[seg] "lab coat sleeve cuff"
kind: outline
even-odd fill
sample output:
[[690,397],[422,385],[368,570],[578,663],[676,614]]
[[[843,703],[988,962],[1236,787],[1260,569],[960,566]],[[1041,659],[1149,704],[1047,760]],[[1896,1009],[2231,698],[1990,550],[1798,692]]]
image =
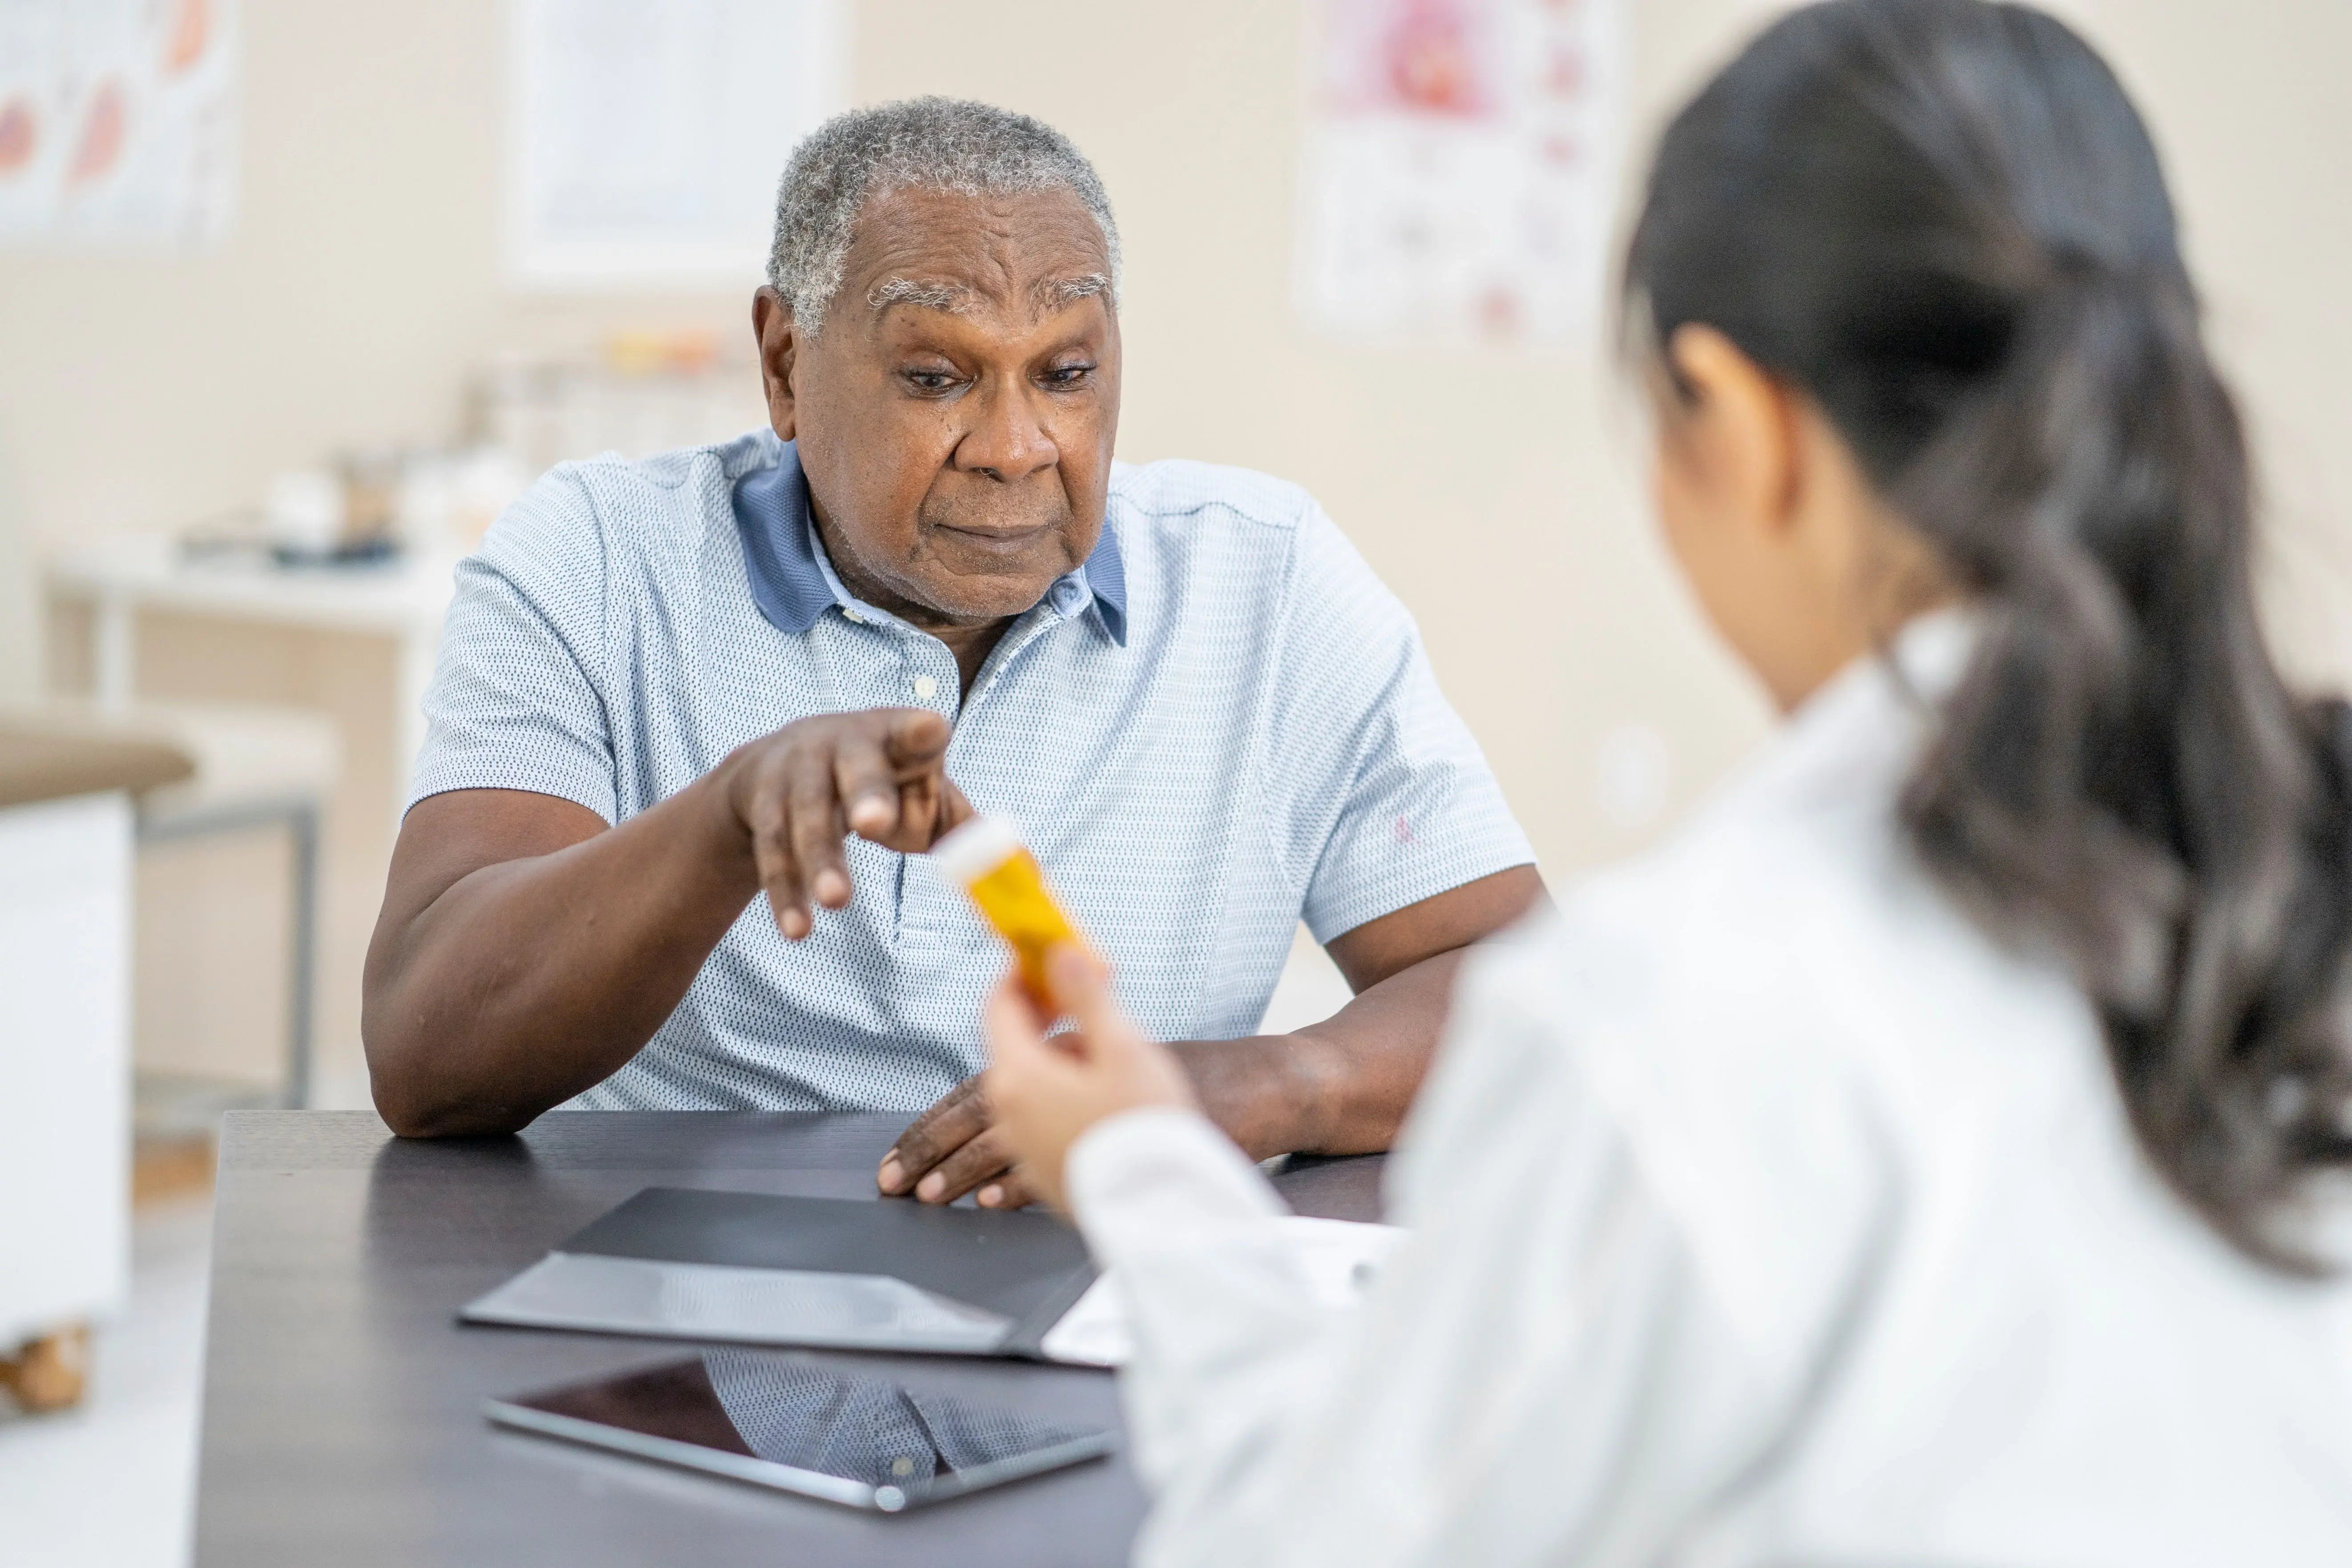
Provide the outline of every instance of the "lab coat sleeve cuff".
[[1099,1265],[1115,1268],[1123,1256],[1211,1244],[1225,1234],[1289,1212],[1254,1163],[1197,1111],[1155,1107],[1126,1111],[1100,1121],[1079,1137],[1066,1158],[1065,1184],[1073,1216]]

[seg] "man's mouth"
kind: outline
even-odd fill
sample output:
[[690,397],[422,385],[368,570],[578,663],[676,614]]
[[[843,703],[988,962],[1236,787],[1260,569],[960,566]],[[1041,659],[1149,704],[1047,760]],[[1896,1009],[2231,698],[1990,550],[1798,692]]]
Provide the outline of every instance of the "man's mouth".
[[1032,544],[1054,529],[1051,523],[1038,523],[1011,528],[962,526],[946,524],[934,525],[939,532],[950,535],[969,546],[993,552],[1015,553]]

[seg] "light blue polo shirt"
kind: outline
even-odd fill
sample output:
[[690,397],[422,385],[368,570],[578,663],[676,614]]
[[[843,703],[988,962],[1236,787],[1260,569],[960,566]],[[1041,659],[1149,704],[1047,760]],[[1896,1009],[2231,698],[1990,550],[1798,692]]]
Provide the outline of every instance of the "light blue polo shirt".
[[[765,432],[632,463],[614,456],[556,468],[511,508],[462,565],[425,710],[430,725],[410,799],[477,786],[533,791],[574,801],[616,824],[684,788],[740,745],[806,715],[890,706],[929,706],[954,723],[947,770],[980,809],[1016,820],[1073,914],[1114,963],[1121,999],[1160,1039],[1235,1037],[1255,1030],[1302,916],[1319,941],[1533,857],[1475,742],[1439,691],[1412,620],[1304,490],[1247,471],[1176,461],[1115,468],[1101,544],[1007,631],[965,699],[946,645],[847,593],[821,548],[794,448]],[[634,1060],[574,1103],[586,1108],[919,1110],[982,1066],[981,1001],[1007,965],[1003,949],[929,861],[850,840],[854,900],[798,944],[784,941],[760,899],[730,929],[672,1016]]]

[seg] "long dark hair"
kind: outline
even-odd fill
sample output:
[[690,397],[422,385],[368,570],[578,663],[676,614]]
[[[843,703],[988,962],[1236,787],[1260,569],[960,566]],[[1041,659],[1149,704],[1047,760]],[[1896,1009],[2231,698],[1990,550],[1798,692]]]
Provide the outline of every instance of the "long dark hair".
[[1982,640],[1901,801],[1909,842],[1934,876],[1998,936],[2056,947],[2079,974],[2101,1018],[2115,1075],[2141,1146],[2172,1185],[2247,1255],[2296,1271],[2320,1267],[2298,1226],[2313,1177],[2352,1168],[2352,1075],[2344,981],[2352,925],[2352,728],[2341,705],[2299,703],[2273,668],[2253,608],[2250,468],[2237,408],[2209,359],[2164,178],[2147,132],[2112,71],[2080,37],[2038,10],[1977,0],[1836,0],[1791,14],[1761,35],[1672,121],[1657,155],[1625,269],[1629,326],[1657,345],[1687,322],[1710,325],[1822,408],[1888,502],[1980,610]]

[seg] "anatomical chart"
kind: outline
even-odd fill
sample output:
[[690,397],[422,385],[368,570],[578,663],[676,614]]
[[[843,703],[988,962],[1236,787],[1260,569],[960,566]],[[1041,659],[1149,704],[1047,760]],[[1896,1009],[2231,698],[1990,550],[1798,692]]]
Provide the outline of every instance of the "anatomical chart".
[[234,217],[236,170],[235,0],[0,0],[0,244],[198,248],[224,238]]
[[1313,17],[1298,205],[1297,292],[1302,311],[1318,325],[1347,336],[1450,338],[1546,344],[1588,337],[1600,315],[1621,145],[1622,79],[1619,0],[1319,0]]
[[847,9],[845,0],[509,0],[511,119],[507,247],[509,271],[518,283],[559,289],[646,285],[747,288],[761,276],[771,233],[776,182],[794,144],[847,100]]

